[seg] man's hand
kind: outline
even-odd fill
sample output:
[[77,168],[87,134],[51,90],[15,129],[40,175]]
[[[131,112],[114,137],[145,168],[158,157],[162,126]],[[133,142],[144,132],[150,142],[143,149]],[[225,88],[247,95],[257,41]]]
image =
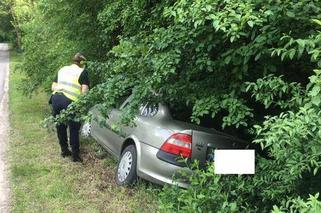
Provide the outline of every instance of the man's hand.
[[60,91],[61,89],[61,87],[57,84],[59,83],[53,82],[51,88],[52,91]]

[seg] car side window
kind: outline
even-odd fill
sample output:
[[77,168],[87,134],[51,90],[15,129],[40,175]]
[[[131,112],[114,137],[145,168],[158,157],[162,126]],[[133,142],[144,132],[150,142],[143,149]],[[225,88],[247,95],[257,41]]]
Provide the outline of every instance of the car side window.
[[129,105],[129,104],[133,98],[133,96],[131,95],[129,96],[127,96],[127,97],[123,99],[123,101],[118,109],[122,110],[124,108],[128,105]]
[[128,97],[129,96],[122,96],[124,97],[120,97],[116,102],[115,108],[117,109],[121,109],[120,108],[126,100]]
[[139,109],[139,115],[141,116],[148,117],[152,117],[156,115],[158,111],[158,104],[144,104],[146,105],[142,105]]

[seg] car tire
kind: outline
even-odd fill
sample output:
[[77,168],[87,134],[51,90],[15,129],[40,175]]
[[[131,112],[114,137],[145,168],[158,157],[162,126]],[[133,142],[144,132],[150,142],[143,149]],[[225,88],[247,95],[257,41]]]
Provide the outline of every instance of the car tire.
[[137,179],[137,174],[136,170],[137,164],[137,153],[135,145],[128,145],[124,150],[118,163],[116,174],[116,183],[119,185],[127,186],[131,185],[135,183]]
[[89,138],[91,135],[91,129],[92,131],[91,124],[88,122],[87,122],[83,124],[81,128],[81,135],[86,138]]

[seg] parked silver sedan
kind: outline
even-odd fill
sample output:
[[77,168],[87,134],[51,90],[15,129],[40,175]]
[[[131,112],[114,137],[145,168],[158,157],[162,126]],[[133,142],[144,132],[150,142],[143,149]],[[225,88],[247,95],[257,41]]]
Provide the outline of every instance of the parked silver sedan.
[[[200,127],[200,126],[176,120],[173,117],[168,106],[164,104],[147,104],[141,107],[134,121],[135,125],[132,127],[121,125],[115,128],[121,118],[121,110],[128,105],[132,97],[128,97],[118,108],[112,110],[107,118],[101,115],[98,104],[90,110],[94,117],[90,124],[84,125],[83,130],[84,134],[90,133],[91,136],[118,160],[116,179],[117,184],[122,185],[128,185],[134,183],[138,176],[149,181],[159,184],[176,184],[181,187],[188,188],[188,181],[179,175],[183,172],[188,174],[192,171],[186,167],[186,162],[183,162],[179,159],[186,158],[188,163],[198,159],[200,166],[204,166],[207,161],[213,161],[213,149],[240,148],[244,146],[240,140],[224,133],[215,130],[215,129]],[[106,121],[106,125],[99,125],[100,121]]]

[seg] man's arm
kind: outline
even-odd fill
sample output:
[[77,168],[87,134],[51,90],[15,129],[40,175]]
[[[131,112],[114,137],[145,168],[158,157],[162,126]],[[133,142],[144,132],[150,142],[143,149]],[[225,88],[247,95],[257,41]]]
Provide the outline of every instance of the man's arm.
[[82,84],[81,87],[81,94],[84,94],[88,92],[89,88],[89,86],[85,84]]
[[53,82],[51,88],[52,91],[55,92],[53,91],[58,91],[60,89],[57,82]]
[[56,75],[55,79],[54,79],[52,84],[51,89],[54,93],[54,91],[59,91],[60,90],[60,86],[59,88],[57,81],[58,83],[58,76]]
[[89,88],[89,84],[90,84],[87,70],[85,69],[81,74],[78,81],[81,86],[81,94],[84,94],[88,92]]

